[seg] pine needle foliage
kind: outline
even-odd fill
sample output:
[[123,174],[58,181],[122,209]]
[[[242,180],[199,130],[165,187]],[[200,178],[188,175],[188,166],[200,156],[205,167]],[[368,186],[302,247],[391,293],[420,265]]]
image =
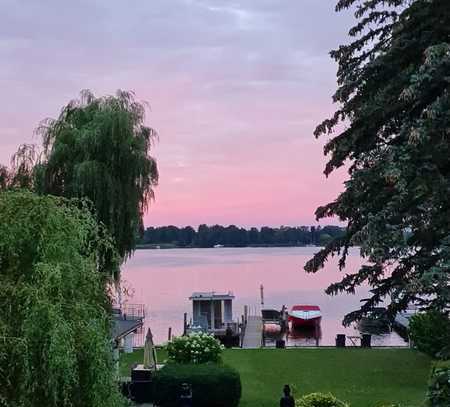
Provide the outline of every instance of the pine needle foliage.
[[98,272],[103,252],[114,249],[112,239],[106,237],[84,202],[49,196],[40,196],[27,192],[0,192],[0,310],[0,407],[30,407],[35,406],[58,407],[115,407],[123,404],[115,382],[111,348],[111,322],[109,317],[110,303],[105,289],[107,281],[104,274]]
[[346,274],[342,280],[326,289],[328,294],[343,292],[353,293],[358,285],[368,283],[371,287],[371,297],[357,310],[346,316],[344,323],[348,324],[386,299],[390,304],[388,310],[391,317],[414,300],[424,307],[446,310],[450,303],[450,142],[450,2],[446,0],[340,0],[336,11],[353,8],[358,22],[349,32],[352,42],[330,53],[338,64],[338,88],[332,100],[340,105],[335,114],[317,127],[314,136],[330,136],[324,151],[330,157],[325,169],[325,175],[344,165],[348,165],[349,178],[342,193],[332,202],[316,210],[317,219],[334,216],[349,224],[346,235],[330,243],[306,264],[305,268],[309,273],[319,270],[330,255],[340,255],[340,269],[344,269],[350,245],[358,245],[367,261],[355,274]]
[[41,193],[72,198],[88,198],[92,201],[98,221],[105,225],[114,239],[117,250],[122,259],[126,259],[134,250],[138,233],[142,226],[142,217],[154,195],[153,189],[158,180],[158,172],[155,160],[149,155],[152,143],[156,136],[155,131],[144,125],[145,117],[145,105],[137,102],[131,92],[118,91],[116,95],[96,98],[90,91],[81,91],[81,99],[72,101],[63,108],[61,114],[56,120],[48,119],[42,122],[36,132],[43,137],[43,158],[36,168],[36,190]]

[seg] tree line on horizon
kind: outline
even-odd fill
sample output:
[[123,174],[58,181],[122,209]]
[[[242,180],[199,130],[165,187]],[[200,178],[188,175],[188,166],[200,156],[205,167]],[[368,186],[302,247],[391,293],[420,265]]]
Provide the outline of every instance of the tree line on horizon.
[[168,245],[176,247],[193,247],[208,248],[217,245],[221,245],[235,247],[258,246],[294,246],[317,245],[324,246],[335,238],[342,237],[345,233],[345,228],[338,226],[307,226],[291,227],[283,226],[276,228],[266,226],[259,228],[253,227],[249,229],[242,228],[234,225],[225,226],[219,225],[209,226],[203,223],[196,231],[192,226],[180,227],[175,226],[149,227],[145,230],[141,239],[140,244],[147,245]]

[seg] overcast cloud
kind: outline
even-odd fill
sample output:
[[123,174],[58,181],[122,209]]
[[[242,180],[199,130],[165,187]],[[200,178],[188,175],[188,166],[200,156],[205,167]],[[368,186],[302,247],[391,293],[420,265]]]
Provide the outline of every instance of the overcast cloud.
[[312,135],[315,125],[332,112],[331,95],[334,91],[336,67],[328,55],[329,51],[344,42],[353,18],[350,14],[335,14],[333,0],[146,0],[122,1],[0,0],[0,163],[7,164],[10,156],[20,143],[39,142],[32,133],[41,119],[57,116],[62,106],[86,88],[92,89],[97,95],[110,94],[119,88],[134,91],[139,99],[149,101],[151,108],[146,121],[160,133],[160,141],[154,152],[158,160],[161,173],[160,185],[156,191],[157,201],[146,218],[146,224],[234,223],[245,225],[312,223],[314,208],[333,198],[341,188],[342,174],[325,181],[323,174],[322,141],[316,141]]

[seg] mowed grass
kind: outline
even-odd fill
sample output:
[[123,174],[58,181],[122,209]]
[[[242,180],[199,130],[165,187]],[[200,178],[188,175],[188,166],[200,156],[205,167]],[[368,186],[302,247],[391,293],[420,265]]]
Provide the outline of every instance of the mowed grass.
[[277,405],[284,384],[289,384],[294,387],[297,396],[314,392],[329,392],[350,403],[352,407],[377,407],[383,404],[396,402],[408,407],[419,407],[423,402],[430,365],[430,359],[420,353],[407,349],[289,349],[285,350],[237,350],[225,352],[224,361],[240,371],[243,388],[242,407],[258,406],[267,407]]
[[[330,392],[339,398],[348,402],[353,407],[378,407],[388,403],[401,403],[402,407],[420,407],[423,403],[431,361],[425,355],[409,349],[262,349],[258,350],[228,350],[224,352],[224,362],[240,371],[243,389],[240,407],[272,407],[278,405],[283,385],[289,384],[293,387],[296,397],[313,392]],[[130,366],[137,361],[141,363],[143,356],[143,351],[137,351],[130,355],[121,355],[121,375],[129,375]],[[160,351],[158,357],[161,362],[166,358],[165,351]]]

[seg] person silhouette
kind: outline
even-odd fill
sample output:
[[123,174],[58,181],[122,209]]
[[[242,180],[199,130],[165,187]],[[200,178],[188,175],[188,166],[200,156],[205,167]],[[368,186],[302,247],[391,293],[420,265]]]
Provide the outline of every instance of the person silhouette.
[[280,400],[280,407],[295,407],[295,401],[291,394],[290,386],[286,384],[283,389],[283,395]]

